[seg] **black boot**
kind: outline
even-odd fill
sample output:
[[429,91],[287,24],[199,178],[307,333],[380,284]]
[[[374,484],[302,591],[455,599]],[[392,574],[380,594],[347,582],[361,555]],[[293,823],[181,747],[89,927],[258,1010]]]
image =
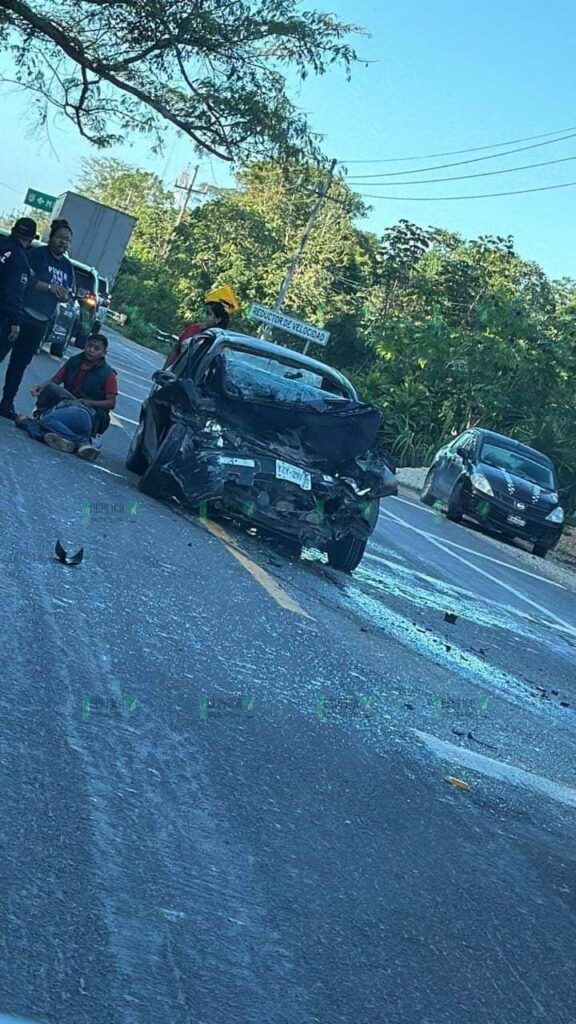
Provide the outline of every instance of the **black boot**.
[[0,416],[9,420],[16,421],[17,415],[16,411],[13,404],[5,401],[3,398],[0,404]]

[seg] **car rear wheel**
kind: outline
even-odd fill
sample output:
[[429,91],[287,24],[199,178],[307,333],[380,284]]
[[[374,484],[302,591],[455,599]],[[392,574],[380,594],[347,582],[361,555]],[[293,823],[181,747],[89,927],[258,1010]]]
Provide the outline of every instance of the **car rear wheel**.
[[367,543],[367,539],[362,539],[349,535],[337,541],[331,542],[327,549],[328,561],[331,566],[336,569],[347,572],[351,572],[358,566],[362,559],[366,549]]
[[167,498],[173,495],[176,483],[168,475],[165,470],[166,465],[177,455],[188,428],[183,424],[179,423],[171,426],[160,444],[154,458],[139,481],[139,488],[144,493],[160,499]]
[[427,505],[432,506],[435,500],[435,496],[431,488],[432,472],[430,469],[426,476],[422,489],[420,497],[421,502]]
[[461,521],[463,516],[462,501],[462,485],[456,485],[449,499],[446,513],[446,517],[450,520],[457,523]]
[[130,444],[125,463],[127,469],[132,472],[141,475],[145,473],[148,467],[148,463],[143,450],[143,444],[145,428],[145,418],[141,416],[137,429]]
[[545,558],[547,554],[550,549],[544,544],[535,543],[533,546],[533,554],[538,557]]

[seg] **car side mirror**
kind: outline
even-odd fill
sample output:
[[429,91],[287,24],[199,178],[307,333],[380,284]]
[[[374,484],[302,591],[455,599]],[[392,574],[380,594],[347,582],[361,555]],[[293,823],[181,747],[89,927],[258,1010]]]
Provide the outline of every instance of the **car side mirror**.
[[177,379],[174,373],[169,370],[162,370],[164,369],[155,371],[152,375],[152,380],[161,386],[165,386],[173,382]]

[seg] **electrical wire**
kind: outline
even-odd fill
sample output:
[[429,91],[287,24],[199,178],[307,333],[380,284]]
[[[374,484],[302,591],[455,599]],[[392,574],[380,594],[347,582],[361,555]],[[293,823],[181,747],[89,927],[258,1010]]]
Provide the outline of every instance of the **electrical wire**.
[[426,197],[402,196],[388,196],[358,193],[362,198],[381,199],[385,199],[391,201],[416,202],[437,202],[476,199],[497,197],[531,193],[564,188],[576,186],[576,181],[573,182],[505,192],[483,194],[456,196]]
[[567,140],[576,137],[576,132],[561,138],[533,144],[533,145],[507,150],[500,153],[481,157],[471,158],[466,160],[414,169],[415,170],[405,170],[393,172],[365,175],[356,175],[356,180],[360,179],[364,180],[385,177],[396,177],[407,174],[419,173],[452,167],[460,166],[472,163],[481,162],[494,159],[498,159],[503,156],[538,148]]
[[562,135],[576,130],[576,126],[551,132],[493,144],[477,147],[472,147],[454,151],[447,151],[439,153],[399,158],[389,158],[374,160],[342,160],[341,163],[346,164],[366,164],[407,162],[414,160],[437,158],[450,155],[458,155],[470,152],[477,152],[500,147],[507,145],[515,145],[519,143],[527,142],[542,138],[548,138],[554,135]]
[[[472,174],[430,179],[418,179],[414,181],[409,181],[393,182],[394,186],[399,185],[409,185],[463,180],[487,176],[491,176],[541,167],[575,160],[576,156],[572,156],[553,160],[524,165],[517,167],[486,172],[481,172]],[[383,182],[370,182],[370,187],[387,186],[392,182],[385,181]],[[347,185],[355,185],[362,184],[361,179],[346,179]]]
[[6,183],[2,182],[0,182],[0,186],[2,186],[16,193],[21,194],[22,190],[14,187]]

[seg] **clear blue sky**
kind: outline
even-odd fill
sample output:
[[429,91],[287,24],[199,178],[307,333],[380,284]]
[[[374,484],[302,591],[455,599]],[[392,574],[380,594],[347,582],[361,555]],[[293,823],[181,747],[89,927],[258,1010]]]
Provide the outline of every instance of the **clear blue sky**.
[[[312,0],[303,6],[322,6],[368,29],[371,37],[357,40],[359,54],[371,62],[368,67],[357,66],[349,86],[340,71],[299,86],[294,98],[309,114],[313,127],[324,135],[326,153],[341,160],[379,160],[481,146],[576,126],[573,4],[559,0],[510,0],[465,4],[460,0],[405,0],[402,5],[363,0],[352,3]],[[434,224],[473,237],[483,234],[513,235],[520,254],[539,261],[549,275],[576,277],[575,232],[576,187],[509,197],[439,202],[369,200],[374,210],[363,225],[379,232],[402,216],[424,226]],[[49,139],[29,134],[25,101],[3,89],[0,159],[0,208],[13,209],[29,185],[56,194],[73,185],[82,156],[96,154],[70,127],[52,126]],[[514,173],[437,184],[355,188],[359,191],[401,196],[463,195],[513,190],[576,181],[576,161]],[[151,153],[140,139],[134,147],[117,148],[109,154],[157,171],[172,185],[178,172],[198,161],[189,143],[174,136],[162,158]],[[576,155],[576,138],[528,151],[412,177],[439,177],[493,170]],[[350,177],[409,169],[486,155],[488,151],[413,163],[349,165]],[[228,169],[218,161],[203,161],[198,181],[228,183]],[[408,182],[410,174],[397,179]]]

